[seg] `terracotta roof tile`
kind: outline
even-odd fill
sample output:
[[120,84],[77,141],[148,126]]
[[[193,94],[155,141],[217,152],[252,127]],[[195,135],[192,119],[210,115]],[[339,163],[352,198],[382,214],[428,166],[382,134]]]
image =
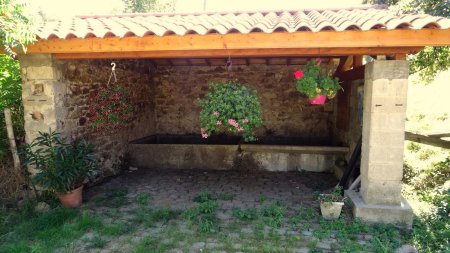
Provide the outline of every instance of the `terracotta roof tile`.
[[97,37],[101,38],[110,37],[125,37],[136,36],[140,37],[150,35],[165,36],[171,34],[181,35],[192,34],[197,34],[201,35],[213,33],[225,34],[230,33],[241,33],[262,32],[266,33],[307,31],[316,32],[327,30],[337,31],[354,30],[365,31],[375,29],[421,29],[425,28],[450,29],[450,19],[422,14],[414,15],[394,15],[381,6],[365,6],[365,7],[345,9],[303,10],[276,11],[236,12],[224,13],[156,14],[144,13],[98,16],[84,16],[76,17],[70,20],[45,23],[37,30],[37,36],[41,39],[61,38],[61,39]]

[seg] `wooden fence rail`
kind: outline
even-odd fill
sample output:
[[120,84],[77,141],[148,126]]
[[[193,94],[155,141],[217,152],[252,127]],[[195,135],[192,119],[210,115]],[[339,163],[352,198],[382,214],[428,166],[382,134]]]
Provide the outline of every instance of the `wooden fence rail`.
[[411,141],[424,144],[430,145],[447,149],[450,149],[450,141],[441,139],[441,138],[450,137],[450,133],[424,135],[408,132],[406,130],[405,135],[405,139]]

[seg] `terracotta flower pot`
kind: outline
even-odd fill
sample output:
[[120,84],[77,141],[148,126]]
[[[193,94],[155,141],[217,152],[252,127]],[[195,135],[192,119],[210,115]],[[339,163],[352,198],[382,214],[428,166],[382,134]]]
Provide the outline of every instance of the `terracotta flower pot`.
[[333,220],[335,220],[339,218],[344,202],[321,202],[320,205],[321,212],[324,219]]
[[58,196],[61,203],[64,207],[73,208],[79,207],[81,205],[82,201],[82,193],[84,185],[81,185],[81,186],[75,189],[70,192],[63,194],[61,194]]
[[309,100],[310,104],[315,105],[321,105],[325,104],[327,97],[326,95],[320,95],[314,98],[309,98]]

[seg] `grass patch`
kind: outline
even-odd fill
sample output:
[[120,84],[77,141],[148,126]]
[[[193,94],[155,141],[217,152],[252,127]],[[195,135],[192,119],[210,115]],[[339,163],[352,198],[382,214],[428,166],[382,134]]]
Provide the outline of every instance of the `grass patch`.
[[99,230],[102,226],[102,222],[98,217],[85,212],[81,213],[79,211],[62,207],[57,207],[45,213],[35,213],[31,211],[27,207],[15,213],[11,213],[4,218],[7,229],[0,236],[0,252],[50,252],[58,248],[65,246],[82,235],[89,230]]
[[159,253],[166,252],[170,249],[172,249],[175,245],[175,243],[171,242],[164,242],[160,240],[160,238],[155,237],[151,236],[147,236],[145,237],[139,241],[139,243],[135,246],[134,253]]
[[91,238],[87,240],[87,247],[91,249],[100,249],[104,248],[107,244],[108,243],[105,239],[100,236],[96,234]]
[[144,192],[140,192],[136,197],[136,203],[137,201],[138,205],[143,206],[147,206],[149,203],[151,199],[151,195],[148,193]]

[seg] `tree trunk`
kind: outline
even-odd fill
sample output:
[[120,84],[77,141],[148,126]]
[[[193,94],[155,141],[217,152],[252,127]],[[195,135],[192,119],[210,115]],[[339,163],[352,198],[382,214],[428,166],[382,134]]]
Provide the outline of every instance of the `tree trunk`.
[[20,160],[19,158],[15,140],[12,123],[11,116],[11,112],[9,108],[5,108],[4,111],[6,125],[8,138],[11,152],[13,157],[14,165],[15,170],[18,171],[20,170]]

